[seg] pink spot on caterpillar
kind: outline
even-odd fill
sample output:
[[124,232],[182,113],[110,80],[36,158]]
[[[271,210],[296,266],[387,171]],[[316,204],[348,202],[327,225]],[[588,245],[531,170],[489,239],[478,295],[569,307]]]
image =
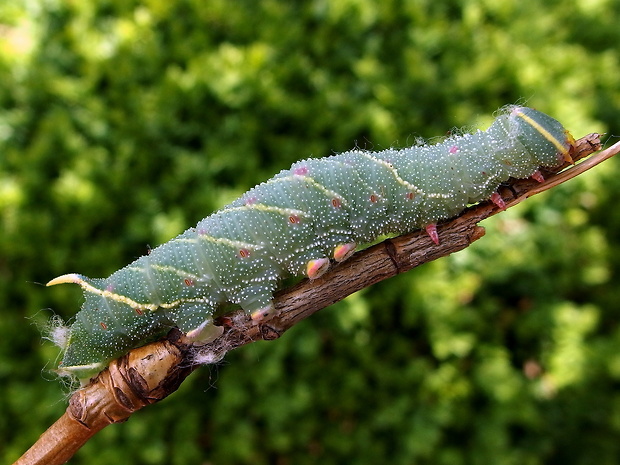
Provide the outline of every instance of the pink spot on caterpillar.
[[100,325],[103,330],[108,330],[108,327],[106,323],[102,322],[100,322]]
[[437,245],[440,243],[438,234],[437,230],[437,226],[435,222],[426,226],[425,229],[426,232],[433,242]]
[[342,204],[341,203],[340,199],[336,198],[333,198],[331,201],[332,206],[335,208],[340,208]]
[[408,200],[412,200],[415,199],[415,193],[413,192],[408,192],[405,194],[405,198]]
[[188,278],[185,278],[184,281],[185,285],[189,287],[189,286],[193,286],[195,284],[193,280]]
[[288,218],[289,223],[292,224],[296,224],[300,223],[300,219],[299,216],[295,215],[290,215]]
[[328,270],[329,266],[329,259],[324,258],[317,259],[311,260],[307,263],[306,270],[307,276],[311,279],[316,279],[324,274]]
[[375,194],[371,194],[370,197],[370,201],[371,203],[375,203],[377,202],[379,197]]
[[295,169],[294,169],[293,173],[296,175],[302,176],[307,175],[309,171],[307,167],[306,166],[302,166]]
[[490,199],[500,210],[504,210],[506,209],[506,205],[503,199],[499,193],[495,192],[491,195]]
[[340,244],[334,248],[333,256],[336,261],[341,262],[349,258],[355,252],[356,246],[356,242],[350,242],[352,243]]
[[540,183],[544,182],[545,181],[544,177],[540,171],[538,170],[537,170],[531,175],[532,179],[533,179]]
[[459,150],[458,146],[454,145],[455,146],[450,147],[449,152],[451,154],[456,154]]
[[244,248],[239,250],[238,255],[241,258],[246,258],[250,256],[250,252],[249,250]]
[[140,315],[140,316],[144,314],[143,310],[138,307],[136,307],[135,309],[134,307],[134,312],[135,310],[136,314]]
[[250,198],[245,199],[245,205],[252,205],[256,203],[257,203],[258,199],[254,196],[252,197],[248,197]]

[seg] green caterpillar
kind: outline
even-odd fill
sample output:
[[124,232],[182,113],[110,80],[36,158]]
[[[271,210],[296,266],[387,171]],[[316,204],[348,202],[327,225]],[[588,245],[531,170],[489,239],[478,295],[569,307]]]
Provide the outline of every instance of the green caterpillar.
[[527,107],[510,106],[484,131],[446,138],[442,143],[376,152],[354,150],[326,158],[302,160],[249,191],[239,199],[204,219],[180,235],[104,279],[91,279],[78,274],[67,274],[52,280],[47,284],[74,283],[83,287],[86,300],[71,327],[59,326],[51,336],[64,352],[58,372],[86,380],[106,367],[109,362],[176,326],[196,341],[209,341],[221,334],[222,328],[213,325],[213,314],[225,303],[239,304],[258,324],[271,316],[273,294],[282,278],[290,275],[317,278],[327,270],[333,260],[338,262],[347,259],[359,244],[367,243],[384,234],[401,234],[425,227],[434,242],[440,243],[435,226],[437,221],[455,216],[468,205],[489,198],[502,207],[501,199],[496,192],[499,184],[511,178],[539,177],[539,167],[554,167],[569,159],[574,140],[557,120]]

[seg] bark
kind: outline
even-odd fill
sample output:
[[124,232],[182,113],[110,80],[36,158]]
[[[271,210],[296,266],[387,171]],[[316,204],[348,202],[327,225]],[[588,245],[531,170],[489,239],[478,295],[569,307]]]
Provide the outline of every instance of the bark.
[[[107,425],[127,420],[134,412],[171,394],[193,370],[202,364],[218,362],[229,351],[257,340],[271,340],[279,338],[286,330],[318,311],[361,289],[417,266],[463,249],[484,235],[484,229],[477,224],[500,211],[492,202],[484,202],[466,210],[456,218],[437,226],[441,244],[435,246],[429,237],[421,231],[389,239],[354,255],[351,259],[336,266],[322,277],[314,281],[305,280],[292,287],[278,292],[275,299],[276,316],[261,326],[254,325],[241,310],[218,318],[218,323],[225,327],[223,335],[212,343],[201,346],[192,346],[178,330],[172,330],[164,339],[134,350],[115,361],[87,385],[74,393],[65,412],[15,464],[21,465],[64,464],[91,437]],[[532,196],[568,180],[620,152],[620,142],[575,166],[564,165],[555,172],[544,172],[545,180],[542,184],[532,179],[516,180],[499,190],[508,208]],[[591,134],[578,140],[573,158],[578,160],[600,149],[599,134]]]

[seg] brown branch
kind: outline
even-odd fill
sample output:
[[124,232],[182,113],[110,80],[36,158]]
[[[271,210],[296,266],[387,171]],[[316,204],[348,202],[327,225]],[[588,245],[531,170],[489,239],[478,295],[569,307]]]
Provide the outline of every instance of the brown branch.
[[[500,211],[491,202],[485,202],[468,209],[456,218],[442,224],[438,227],[441,243],[437,246],[421,231],[390,239],[356,254],[349,260],[336,266],[321,278],[313,281],[305,280],[290,288],[280,291],[275,298],[276,316],[261,326],[253,325],[242,310],[219,318],[219,323],[225,326],[224,334],[212,343],[198,347],[190,345],[178,330],[173,330],[165,339],[134,350],[114,361],[87,386],[75,392],[66,411],[15,464],[22,465],[48,464],[53,465],[65,463],[91,437],[110,423],[125,421],[134,412],[171,394],[196,367],[221,360],[228,351],[260,339],[271,340],[278,338],[288,329],[314,313],[361,289],[422,264],[463,249],[484,235],[484,229],[476,224]],[[577,175],[620,152],[620,142],[583,162],[562,171],[566,166],[561,167],[555,172],[545,172],[546,180],[542,184],[530,179],[513,181],[500,192],[508,208],[531,196],[549,189]],[[600,149],[599,134],[592,134],[579,140],[572,158],[578,160]]]

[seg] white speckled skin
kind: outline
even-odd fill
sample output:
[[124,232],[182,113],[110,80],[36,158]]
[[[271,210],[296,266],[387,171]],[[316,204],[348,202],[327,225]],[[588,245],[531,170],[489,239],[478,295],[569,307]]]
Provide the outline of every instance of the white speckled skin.
[[488,130],[449,138],[438,144],[371,152],[355,150],[324,158],[303,160],[249,191],[236,201],[201,221],[194,227],[105,279],[91,279],[75,274],[61,276],[48,284],[72,282],[83,286],[86,300],[62,345],[65,352],[58,372],[85,379],[99,372],[113,359],[159,335],[174,326],[203,340],[213,337],[212,315],[223,303],[236,303],[259,319],[270,309],[273,294],[281,278],[288,275],[317,277],[327,269],[330,259],[342,260],[349,256],[356,244],[367,243],[384,234],[402,234],[457,215],[468,205],[490,197],[501,183],[512,177],[523,178],[531,176],[539,167],[555,167],[568,156],[573,139],[558,121],[530,108],[512,106],[499,116]]

